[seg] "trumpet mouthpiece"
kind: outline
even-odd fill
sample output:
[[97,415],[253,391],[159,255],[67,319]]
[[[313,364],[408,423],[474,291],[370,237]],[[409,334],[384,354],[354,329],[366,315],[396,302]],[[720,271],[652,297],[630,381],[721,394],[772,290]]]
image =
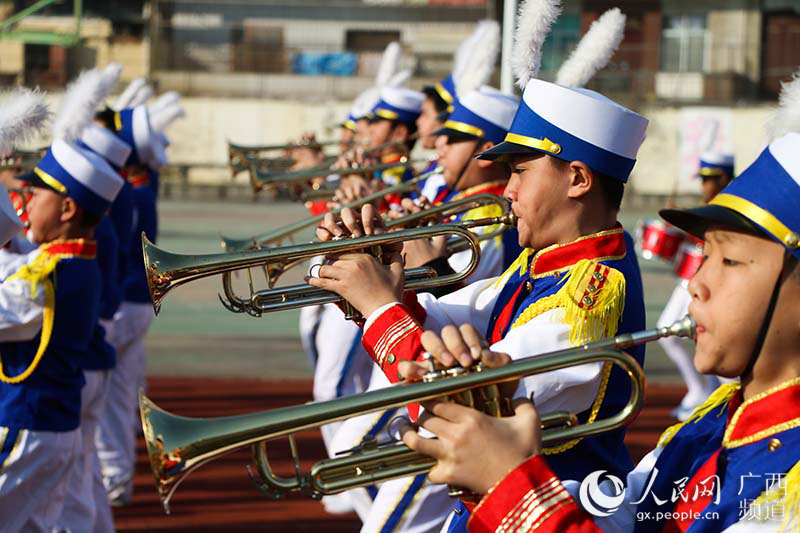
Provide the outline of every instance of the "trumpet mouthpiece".
[[695,336],[696,328],[696,324],[692,317],[688,315],[668,326],[668,333],[671,335],[688,338],[692,338]]

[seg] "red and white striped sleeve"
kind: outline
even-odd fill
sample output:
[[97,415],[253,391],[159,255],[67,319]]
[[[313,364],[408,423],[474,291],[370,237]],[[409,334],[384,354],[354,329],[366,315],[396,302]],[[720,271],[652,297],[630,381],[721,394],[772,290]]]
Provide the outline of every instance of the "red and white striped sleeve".
[[492,489],[472,512],[467,529],[472,533],[522,533],[531,531],[561,533],[602,533],[602,529],[595,525],[590,516],[577,505],[561,482],[550,469],[542,456],[535,456],[513,470]]

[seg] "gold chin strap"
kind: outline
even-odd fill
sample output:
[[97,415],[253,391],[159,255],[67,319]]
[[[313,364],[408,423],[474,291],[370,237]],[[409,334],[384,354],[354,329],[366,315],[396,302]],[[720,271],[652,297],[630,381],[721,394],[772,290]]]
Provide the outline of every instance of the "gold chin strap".
[[448,110],[454,106],[452,106],[454,99],[450,92],[438,81],[434,87],[439,96],[449,105]]
[[380,108],[375,110],[374,114],[379,117],[385,119],[390,120],[394,120],[398,119],[398,113],[390,110]]
[[67,188],[55,178],[38,167],[34,167],[34,172],[44,183],[58,192],[62,194],[67,194]]
[[560,145],[546,138],[540,139],[521,135],[513,133],[508,133],[506,136],[505,141],[530,147],[536,149],[544,151],[551,154],[559,154],[562,150]]
[[481,138],[484,136],[484,131],[481,129],[472,125],[463,122],[448,120],[444,123],[444,127],[450,129]]

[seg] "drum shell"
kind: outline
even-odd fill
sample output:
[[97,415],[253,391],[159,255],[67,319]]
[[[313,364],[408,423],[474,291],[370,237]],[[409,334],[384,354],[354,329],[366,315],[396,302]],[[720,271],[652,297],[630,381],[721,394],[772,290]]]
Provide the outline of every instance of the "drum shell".
[[685,240],[685,235],[679,230],[660,221],[650,220],[643,223],[641,229],[641,254],[644,259],[659,259],[668,262],[674,261],[681,245]]
[[683,280],[690,280],[695,274],[701,265],[703,260],[703,249],[702,244],[690,241],[682,243],[675,259],[674,268],[674,274]]

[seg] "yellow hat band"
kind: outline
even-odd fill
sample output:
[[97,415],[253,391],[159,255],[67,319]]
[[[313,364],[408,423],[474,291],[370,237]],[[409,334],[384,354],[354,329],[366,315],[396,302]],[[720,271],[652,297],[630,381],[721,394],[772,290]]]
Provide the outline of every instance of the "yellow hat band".
[[398,113],[390,110],[380,108],[375,110],[374,114],[379,117],[384,119],[391,120],[395,120],[399,117]]
[[770,233],[777,239],[786,246],[791,249],[797,249],[800,245],[800,236],[785,225],[773,215],[761,207],[743,198],[727,193],[722,193],[714,197],[709,204],[728,208],[742,215],[766,229]]

